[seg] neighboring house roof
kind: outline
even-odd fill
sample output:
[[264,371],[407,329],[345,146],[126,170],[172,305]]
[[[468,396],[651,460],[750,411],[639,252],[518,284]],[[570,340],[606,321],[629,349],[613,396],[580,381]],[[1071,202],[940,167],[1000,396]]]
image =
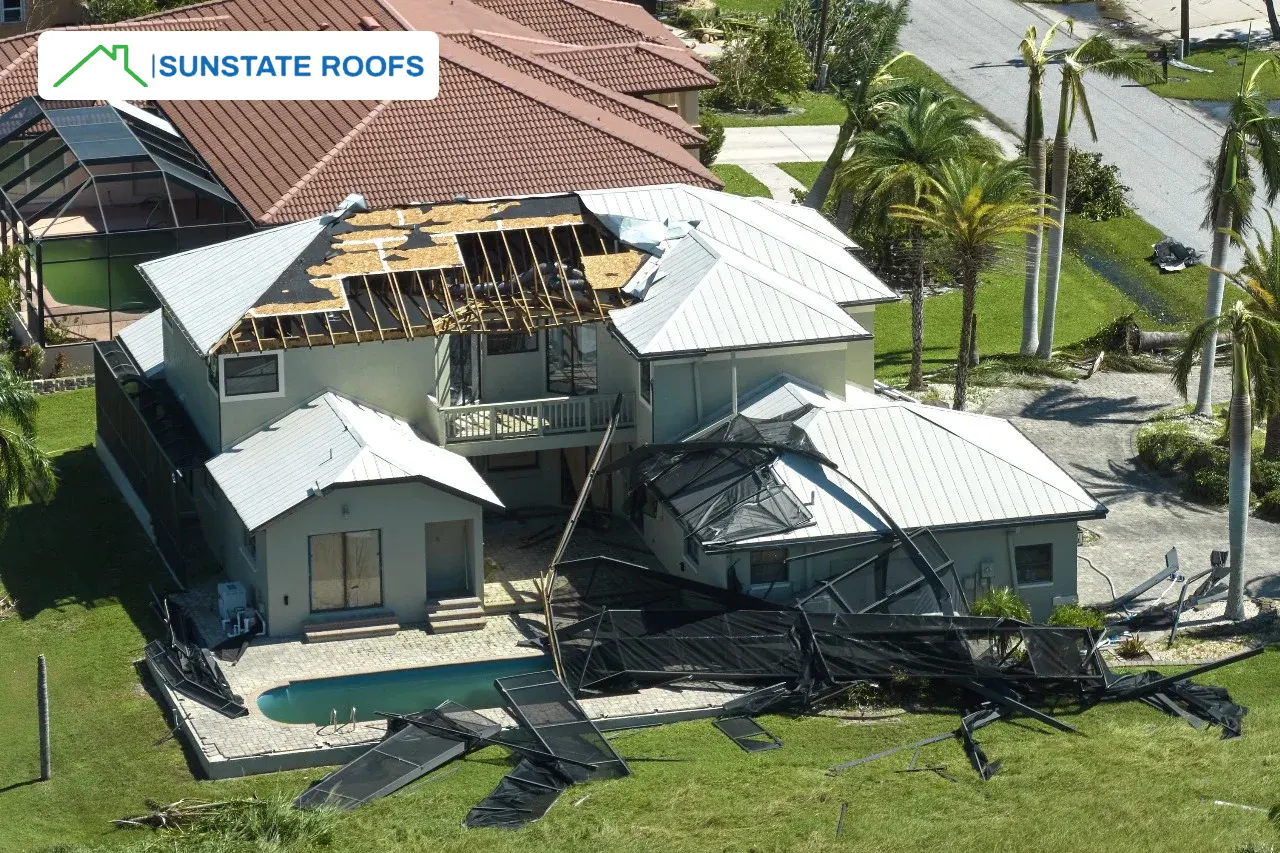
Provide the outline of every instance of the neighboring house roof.
[[241,237],[140,264],[138,268],[177,327],[201,354],[210,354],[227,332],[290,267],[313,241],[325,234],[324,217],[263,230]]
[[610,318],[624,343],[638,356],[647,357],[867,339],[872,335],[850,317],[840,306],[745,255],[696,231],[691,231],[651,265],[652,281],[638,304],[610,312]]
[[157,309],[131,324],[118,334],[117,339],[127,351],[144,376],[151,377],[160,372],[164,366],[163,315],[161,310]]
[[208,470],[249,531],[254,531],[334,486],[393,481],[420,481],[477,503],[503,507],[498,498],[465,458],[420,438],[407,422],[332,392],[325,392],[247,437],[206,463]]
[[807,205],[781,201],[764,197],[751,197],[749,201],[787,218],[818,236],[822,236],[841,249],[858,249],[858,245],[845,234],[829,219],[820,211]]
[[935,530],[1007,523],[1094,518],[1106,515],[1104,507],[1006,419],[887,400],[851,387],[843,402],[784,375],[761,386],[754,401],[739,409],[746,417],[767,418],[808,405],[814,407],[796,421],[818,452],[834,463],[834,469],[792,453],[783,454],[773,465],[773,473],[797,495],[805,496],[814,524],[765,538],[739,541],[736,548],[884,534],[889,528],[845,477],[867,491],[902,529],[930,528]]
[[593,45],[646,40],[683,48],[683,44],[654,18],[635,4],[606,2],[599,0],[473,0],[476,4],[542,33],[555,40],[575,45]]
[[[634,120],[648,108],[595,92],[584,98],[583,81],[563,84],[544,70],[528,75],[529,62],[504,61],[508,53],[486,57],[442,38],[441,95],[432,101],[280,102],[162,102],[160,108],[255,220],[263,224],[296,221],[321,214],[353,188],[365,194],[376,207],[454,198],[458,194],[485,197],[563,192],[575,189],[679,181],[717,188],[722,182],[687,151],[689,127],[682,137],[648,113],[646,122]],[[465,0],[402,0],[396,9],[377,0],[291,0],[268,4],[247,0],[214,0],[128,22],[127,26],[167,29],[285,30],[360,29],[366,17],[387,31],[430,25],[436,17],[454,27],[489,29],[533,40],[547,34]],[[619,15],[633,24],[622,25],[598,13],[599,0],[589,9],[578,0],[506,0],[502,8],[513,13],[526,7],[570,13],[591,24],[592,39],[635,41],[659,35],[635,29],[636,11]],[[36,33],[0,41],[0,57],[12,57],[0,76],[0,99],[11,103],[35,94]],[[653,49],[673,54],[688,50],[655,43]],[[549,42],[552,47],[574,49],[582,45]],[[520,14],[522,19],[535,20],[541,11]]]
[[544,58],[580,76],[612,89],[634,95],[701,89],[716,85],[716,78],[685,49],[662,46],[644,42],[565,49],[560,46],[535,51]]
[[706,140],[674,112],[646,99],[627,96],[578,75],[547,60],[552,58],[518,50],[513,41],[495,33],[473,30],[468,32],[441,34],[446,38],[510,66],[520,72],[563,91],[583,101],[618,114],[638,125],[687,147],[699,145]]
[[696,223],[697,230],[844,306],[896,301],[900,298],[848,251],[854,245],[845,240],[843,246],[809,222],[801,224],[794,215],[780,214],[776,207],[757,204],[746,198],[691,186],[672,185],[668,186],[639,186],[625,189],[584,191],[578,193],[585,207],[597,216],[625,217],[660,222],[669,220]]

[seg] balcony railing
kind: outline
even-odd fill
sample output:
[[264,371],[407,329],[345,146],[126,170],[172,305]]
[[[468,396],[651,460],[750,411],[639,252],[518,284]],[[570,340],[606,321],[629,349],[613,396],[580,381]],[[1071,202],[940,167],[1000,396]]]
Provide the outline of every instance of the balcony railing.
[[[497,403],[438,407],[439,443],[449,444],[526,438],[601,431],[605,429],[611,416],[616,394],[603,394],[591,396],[557,397]],[[635,394],[624,394],[619,428],[635,426]]]

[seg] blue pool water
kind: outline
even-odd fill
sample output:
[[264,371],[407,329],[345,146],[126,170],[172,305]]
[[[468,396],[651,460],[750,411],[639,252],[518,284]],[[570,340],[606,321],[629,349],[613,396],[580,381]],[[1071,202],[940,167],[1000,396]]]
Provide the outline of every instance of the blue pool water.
[[267,718],[283,723],[323,725],[329,723],[331,711],[336,708],[339,722],[347,722],[354,706],[358,722],[378,719],[378,712],[411,713],[434,707],[449,699],[474,709],[500,707],[503,703],[493,684],[494,679],[546,670],[552,667],[550,657],[540,656],[301,681],[270,690],[258,697],[258,707]]

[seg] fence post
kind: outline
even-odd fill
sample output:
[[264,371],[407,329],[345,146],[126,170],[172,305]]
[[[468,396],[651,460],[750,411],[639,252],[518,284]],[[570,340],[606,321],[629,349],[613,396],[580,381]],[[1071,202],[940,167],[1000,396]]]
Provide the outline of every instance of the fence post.
[[41,654],[38,658],[38,705],[40,749],[40,781],[47,781],[52,778],[50,735],[50,718],[49,709],[47,668],[45,656]]

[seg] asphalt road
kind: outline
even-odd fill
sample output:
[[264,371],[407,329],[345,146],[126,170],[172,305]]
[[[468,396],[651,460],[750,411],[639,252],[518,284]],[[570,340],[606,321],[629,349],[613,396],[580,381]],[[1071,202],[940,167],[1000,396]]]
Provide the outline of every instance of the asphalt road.
[[[1119,166],[1122,181],[1131,188],[1130,201],[1142,217],[1166,233],[1207,253],[1212,237],[1202,226],[1209,161],[1218,148],[1222,127],[1190,106],[1157,96],[1130,82],[1093,75],[1088,81],[1089,101],[1100,139],[1091,141],[1086,121],[1078,113],[1071,133],[1074,146],[1102,152],[1105,160]],[[902,46],[1019,133],[1024,123],[1028,79],[1017,47],[1029,24],[1036,24],[1041,37],[1049,24],[1033,10],[1008,0],[912,0],[912,20],[902,39]],[[1059,74],[1053,69],[1047,76],[1044,94],[1046,132],[1051,136],[1057,123]],[[1073,40],[1059,36],[1054,47],[1071,46]]]

